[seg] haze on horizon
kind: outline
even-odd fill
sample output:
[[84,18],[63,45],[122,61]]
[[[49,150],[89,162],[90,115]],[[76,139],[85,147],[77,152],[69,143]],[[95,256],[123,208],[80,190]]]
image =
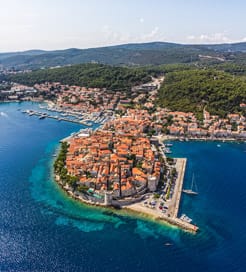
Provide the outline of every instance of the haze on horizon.
[[87,48],[129,43],[159,41],[194,44],[201,43],[229,43],[246,41],[245,18],[246,2],[242,0],[229,1],[225,0],[186,0],[175,0],[171,1],[163,0],[134,0],[122,0],[118,1],[112,0],[32,0],[0,0],[1,7],[0,28],[0,52],[20,51],[34,49],[55,50],[69,48]]

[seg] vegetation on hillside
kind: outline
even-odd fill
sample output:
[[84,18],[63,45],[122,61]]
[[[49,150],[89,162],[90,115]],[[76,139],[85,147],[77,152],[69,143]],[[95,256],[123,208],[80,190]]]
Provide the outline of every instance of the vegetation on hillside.
[[28,73],[22,73],[14,75],[10,75],[8,79],[12,81],[28,85],[34,85],[35,83],[54,82],[59,82],[62,84],[104,88],[115,90],[129,90],[132,86],[147,82],[151,80],[151,76],[157,76],[165,74],[165,80],[159,92],[158,105],[170,108],[171,110],[188,111],[195,112],[200,118],[205,105],[207,110],[213,114],[217,114],[224,117],[228,112],[241,112],[240,103],[246,103],[246,68],[244,64],[226,63],[220,64],[184,64],[174,64],[153,66],[153,65],[141,67],[117,67],[99,64],[82,64],[53,69],[47,69],[35,71]]
[[233,75],[246,75],[246,64],[240,63],[231,63],[227,62],[227,63],[218,64],[213,66],[215,69],[224,71],[232,74]]
[[37,83],[52,82],[60,82],[61,84],[74,85],[89,87],[93,87],[106,88],[114,90],[122,90],[128,89],[133,86],[138,84],[147,82],[151,80],[150,76],[146,70],[138,68],[115,67],[111,66],[98,64],[83,64],[79,65],[76,65],[59,68],[51,69],[40,70],[28,73],[23,73],[9,76],[9,80],[23,84],[31,86]]
[[160,90],[158,104],[161,106],[170,108],[172,110],[189,111],[194,112],[200,116],[205,106],[208,111],[213,114],[217,114],[220,116],[224,116],[228,113],[233,112],[240,112],[240,103],[246,102],[246,83],[244,79],[238,76],[234,76],[225,72],[212,69],[204,70],[194,69],[196,70],[191,70],[171,72],[166,75],[164,83]]

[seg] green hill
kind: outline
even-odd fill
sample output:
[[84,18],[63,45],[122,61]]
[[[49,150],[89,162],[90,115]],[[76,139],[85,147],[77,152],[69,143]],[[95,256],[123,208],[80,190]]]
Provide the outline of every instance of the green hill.
[[141,67],[118,67],[100,64],[81,64],[79,65],[68,66],[60,68],[40,70],[8,76],[7,80],[31,86],[36,83],[53,82],[59,82],[63,84],[91,87],[107,88],[113,90],[129,90],[132,86],[147,82],[151,80],[151,76],[156,76],[161,74],[165,74],[165,80],[159,92],[158,105],[172,109],[170,110],[189,111],[195,112],[200,117],[205,106],[210,113],[224,116],[228,113],[237,112],[241,112],[240,103],[246,103],[246,86],[245,65],[226,64],[216,65],[214,69],[201,66],[182,64]]
[[164,83],[160,90],[158,104],[164,107],[168,107],[172,110],[187,111],[185,112],[191,111],[201,115],[204,105],[208,111],[213,114],[217,114],[223,116],[230,112],[241,112],[239,104],[246,101],[246,80],[242,77],[232,75],[223,71],[219,71],[211,69],[207,70],[197,70],[191,70],[171,72],[166,75]]
[[121,90],[130,89],[132,86],[147,82],[151,80],[149,73],[145,70],[140,68],[135,68],[115,67],[106,65],[98,64],[79,64],[81,65],[76,65],[59,68],[51,69],[40,70],[27,73],[23,73],[9,76],[8,80],[19,83],[31,86],[36,83],[53,82],[60,82],[61,84],[74,85],[89,87],[93,87],[106,88],[114,90]]

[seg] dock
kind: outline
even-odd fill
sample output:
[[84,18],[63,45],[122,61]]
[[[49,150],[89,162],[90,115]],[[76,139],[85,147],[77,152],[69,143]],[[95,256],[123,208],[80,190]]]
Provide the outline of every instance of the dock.
[[166,217],[165,218],[161,217],[158,219],[166,221],[171,224],[179,227],[187,231],[193,232],[195,233],[200,229],[197,226],[190,223],[184,221],[178,218],[174,218]]
[[176,226],[184,230],[192,233],[196,233],[199,229],[197,226],[190,223],[184,221],[178,218],[173,217],[166,215],[163,214],[155,209],[151,209],[147,207],[146,207],[140,202],[132,204],[123,206],[122,207],[122,208],[136,213],[143,216],[146,216],[155,220],[162,221],[164,222],[162,223],[167,223],[171,225]]
[[79,119],[71,119],[59,116],[49,115],[48,113],[36,111],[34,110],[27,110],[22,112],[25,113],[29,115],[30,116],[38,116],[40,120],[41,119],[49,118],[51,119],[55,119],[59,121],[64,121],[74,123],[80,124],[89,127],[93,125]]
[[177,218],[179,209],[182,192],[184,176],[185,172],[186,165],[187,159],[185,158],[178,158],[176,162],[176,168],[178,172],[178,176],[177,178],[175,191],[173,197],[174,204],[173,202],[174,208],[172,212],[172,216],[173,218]]
[[179,226],[184,229],[197,232],[199,228],[195,225],[187,222],[179,218],[178,219],[178,215],[182,193],[184,177],[186,167],[187,159],[185,158],[177,158],[176,161],[176,167],[178,174],[177,181],[176,179],[176,184],[173,197],[172,196],[172,201],[170,205],[169,206],[169,211],[170,217],[168,218],[169,219],[165,218],[167,220],[171,223],[175,225]]

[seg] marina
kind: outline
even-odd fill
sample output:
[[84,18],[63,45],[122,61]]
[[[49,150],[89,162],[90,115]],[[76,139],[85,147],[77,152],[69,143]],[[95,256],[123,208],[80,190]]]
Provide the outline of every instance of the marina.
[[70,109],[62,109],[52,104],[48,104],[48,106],[43,105],[39,105],[40,112],[39,110],[33,110],[29,109],[23,110],[21,112],[30,116],[37,116],[41,120],[47,118],[56,119],[54,120],[61,121],[70,122],[80,124],[88,127],[92,127],[94,125],[101,125],[110,120],[113,118],[113,113],[110,111],[103,111],[88,113]]

